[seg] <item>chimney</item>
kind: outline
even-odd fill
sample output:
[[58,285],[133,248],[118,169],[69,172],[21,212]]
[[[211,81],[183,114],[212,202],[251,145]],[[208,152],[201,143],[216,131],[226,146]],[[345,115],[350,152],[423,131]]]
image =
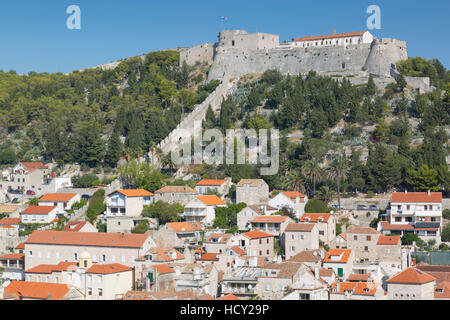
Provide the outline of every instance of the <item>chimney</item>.
[[430,190],[427,191],[428,196],[430,196]]
[[416,264],[416,258],[413,258],[412,261],[412,266],[415,266]]
[[407,190],[405,188],[405,194],[407,194]]

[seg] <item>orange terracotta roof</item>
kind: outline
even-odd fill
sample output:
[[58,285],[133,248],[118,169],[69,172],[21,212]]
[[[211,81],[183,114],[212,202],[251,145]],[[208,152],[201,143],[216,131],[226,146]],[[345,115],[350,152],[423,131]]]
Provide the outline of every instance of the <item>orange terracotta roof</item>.
[[404,202],[409,203],[442,203],[442,192],[430,192],[429,196],[427,192],[406,192],[408,193],[400,192],[393,192],[391,198],[391,203],[400,203]]
[[324,222],[328,222],[329,218],[330,220],[331,214],[329,213],[306,213],[304,214],[303,214],[299,221],[302,222],[322,222],[319,220],[323,220]]
[[286,231],[292,231],[307,232],[311,232],[315,226],[314,224],[304,223],[290,223],[292,224],[288,224],[285,230]]
[[339,293],[343,293],[346,291],[352,291],[353,294],[364,295],[373,295],[375,294],[377,290],[378,284],[373,282],[340,282],[339,285]]
[[225,202],[216,195],[200,195],[202,196],[197,196],[198,199],[207,205],[225,205]]
[[246,255],[246,252],[237,246],[233,246],[232,248],[231,246],[231,249],[240,255]]
[[13,281],[5,289],[4,297],[9,297],[13,296],[17,297],[22,296],[25,298],[42,299],[47,299],[50,295],[52,300],[56,300],[63,299],[65,295],[69,292],[71,286],[65,284],[61,284],[40,282]]
[[217,261],[220,259],[217,257],[218,253],[206,253],[202,255],[197,259],[195,260],[202,261]]
[[[347,263],[352,251],[351,249],[329,249],[329,251],[327,252],[325,257],[323,261],[325,263]],[[336,257],[337,256],[341,258],[338,260],[332,260],[331,258],[332,256]]]
[[224,179],[217,180],[213,179],[202,179],[195,185],[200,186],[219,186],[225,183],[227,181]]
[[347,279],[347,281],[368,281],[370,279],[371,275],[372,274],[350,274]]
[[76,193],[47,193],[49,194],[45,194],[41,199],[40,197],[39,201],[46,202],[67,202],[77,195]]
[[188,186],[166,186],[154,192],[157,193],[198,193],[197,191],[193,189]]
[[294,42],[303,41],[321,40],[324,39],[330,39],[346,37],[362,36],[366,31],[356,31],[358,32],[354,32],[335,34],[324,35],[314,36],[310,36],[297,38]]
[[399,244],[400,240],[400,236],[390,236],[380,235],[378,239],[377,245],[395,245]]
[[8,225],[1,225],[2,228],[7,229],[15,229],[15,227]]
[[186,232],[199,231],[201,230],[201,226],[199,222],[194,221],[192,222],[175,222],[167,223],[167,227],[168,226],[176,232]]
[[3,256],[0,257],[0,259],[20,259],[24,258],[24,254],[22,253],[17,253],[15,254],[7,254]]
[[382,221],[381,224],[382,230],[414,230],[414,226],[410,225],[391,224],[388,222]]
[[56,206],[30,206],[25,209],[25,210],[20,213],[23,214],[41,214],[46,215],[48,214],[56,208]]
[[42,162],[20,162],[20,163],[24,168],[28,170],[41,169],[45,169],[49,168],[42,163]]
[[25,246],[23,242],[21,243],[14,248],[16,249],[25,249]]
[[301,193],[297,191],[281,191],[282,195],[283,194],[292,200],[295,200],[297,197],[304,198],[306,197],[306,195]]
[[25,242],[27,244],[31,243],[42,244],[49,244],[91,246],[112,247],[126,247],[141,248],[149,236],[144,234],[123,234],[117,233],[83,232],[57,231],[49,231],[35,230],[28,238]]
[[297,262],[302,263],[307,262],[311,262],[315,263],[321,261],[321,257],[318,250],[304,250],[291,257],[288,261],[289,262]]
[[24,272],[27,273],[48,274],[50,274],[54,272],[59,272],[71,269],[72,268],[76,268],[77,266],[77,262],[60,262],[60,263],[56,265],[48,264],[41,264],[29,269]]
[[342,233],[338,235],[340,236],[344,239],[347,240],[347,234],[346,233]]
[[[209,235],[205,242],[208,243],[220,243],[224,244],[228,242],[233,235],[230,233],[214,233]],[[212,240],[215,239],[215,241]]]
[[160,274],[174,273],[175,271],[167,265],[165,264],[161,264],[157,265],[151,266]]
[[0,220],[0,225],[17,225],[21,223],[21,218],[14,218],[4,217],[4,218]]
[[435,300],[436,299],[450,299],[450,282],[446,281],[439,283],[436,287],[434,295]]
[[81,228],[87,224],[87,221],[71,221],[64,227],[62,231],[78,232]]
[[397,283],[418,284],[422,284],[431,282],[436,280],[436,278],[423,271],[420,270],[413,267],[410,267],[388,279],[386,282],[391,283]]
[[254,217],[254,219],[249,222],[253,223],[281,223],[285,221],[289,217],[285,216],[274,215],[272,216],[258,216]]
[[120,190],[116,191],[126,196],[127,197],[138,197],[149,196],[153,196],[154,194],[146,190],[142,189],[128,189],[124,190]]
[[[158,247],[154,248],[150,248],[150,252],[157,255],[153,257],[153,261],[171,261],[184,259],[184,255],[172,247],[163,248]],[[169,256],[169,253],[172,253],[175,252],[175,259],[171,256]]]
[[228,294],[224,296],[223,296],[217,299],[220,300],[242,300],[240,299],[234,295],[232,294]]
[[110,274],[129,271],[132,271],[132,268],[129,267],[121,264],[115,263],[113,264],[95,264],[90,267],[86,272],[86,273],[99,274]]
[[372,228],[368,227],[354,227],[349,230],[347,230],[347,234],[379,234],[380,232]]
[[259,230],[255,230],[251,231],[243,233],[244,236],[251,239],[265,238],[270,237],[274,237],[273,235]]

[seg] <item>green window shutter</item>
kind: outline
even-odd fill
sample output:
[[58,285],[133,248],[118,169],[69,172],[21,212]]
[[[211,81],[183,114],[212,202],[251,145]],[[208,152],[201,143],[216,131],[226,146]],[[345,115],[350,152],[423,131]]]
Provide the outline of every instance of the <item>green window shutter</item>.
[[339,277],[343,277],[343,268],[338,268],[338,275]]
[[153,273],[148,273],[148,277],[151,283],[152,281],[153,283]]

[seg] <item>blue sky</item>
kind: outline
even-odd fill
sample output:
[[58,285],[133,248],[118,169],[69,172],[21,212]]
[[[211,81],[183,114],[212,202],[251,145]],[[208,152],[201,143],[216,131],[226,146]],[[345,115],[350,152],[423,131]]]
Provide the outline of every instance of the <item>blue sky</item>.
[[[279,34],[281,40],[289,40],[294,37],[332,33],[334,28],[339,32],[366,30],[366,21],[369,16],[366,12],[368,6],[374,4],[381,8],[381,30],[370,30],[377,38],[390,37],[407,41],[408,56],[421,56],[428,59],[437,58],[448,68],[450,67],[450,20],[448,16],[450,9],[450,0],[411,1],[319,0],[314,1],[290,0],[257,1],[251,0],[192,0],[188,1],[122,0],[2,0],[0,4],[0,69],[7,71],[13,69],[19,73],[38,72],[67,72],[153,51],[180,46],[191,46],[206,42],[215,42],[222,25],[220,18],[223,14],[229,19],[224,23],[225,29],[244,29],[251,33],[256,31]],[[69,16],[66,12],[67,7],[74,4],[81,8],[81,30],[68,30],[65,22]]]

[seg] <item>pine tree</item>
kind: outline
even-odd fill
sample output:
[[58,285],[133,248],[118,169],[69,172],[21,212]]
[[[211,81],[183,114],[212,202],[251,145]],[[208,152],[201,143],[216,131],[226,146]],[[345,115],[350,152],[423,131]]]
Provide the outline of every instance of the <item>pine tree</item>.
[[109,165],[110,167],[114,168],[117,166],[117,162],[121,159],[120,158],[123,154],[123,146],[119,136],[117,132],[115,131],[114,131],[111,136],[108,142],[108,144],[107,151],[105,155],[105,164]]
[[369,96],[373,96],[376,92],[377,91],[377,87],[373,79],[372,73],[371,75],[370,73],[369,77],[366,90],[366,94]]

